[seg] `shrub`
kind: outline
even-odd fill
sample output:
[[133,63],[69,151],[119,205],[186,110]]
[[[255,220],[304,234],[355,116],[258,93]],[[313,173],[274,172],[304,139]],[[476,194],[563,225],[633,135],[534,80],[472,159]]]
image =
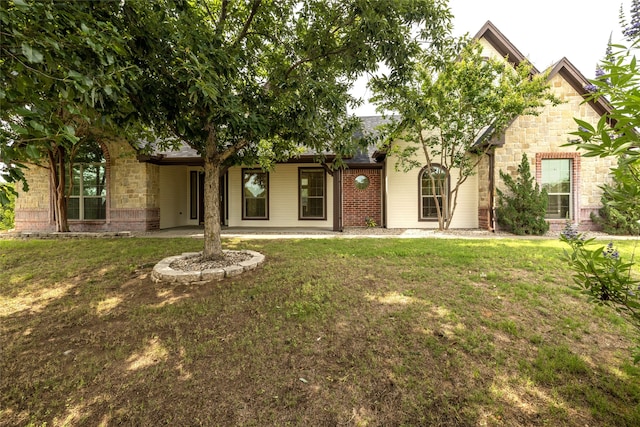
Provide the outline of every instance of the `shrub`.
[[[573,288],[586,295],[590,302],[611,307],[625,316],[636,329],[640,332],[640,281],[637,280],[632,271],[634,264],[633,256],[629,262],[624,262],[612,241],[606,246],[597,246],[594,238],[588,239],[581,233],[579,233],[571,223],[567,224],[560,237],[561,241],[570,246],[570,250],[565,249],[563,258],[573,271]],[[640,362],[640,346],[634,350],[634,359],[636,363]]]
[[640,171],[640,160],[631,161],[620,161],[618,167],[612,170],[614,177],[614,184],[610,185],[606,184],[601,187],[603,191],[601,201],[603,208],[600,208],[599,215],[592,215],[592,220],[601,226],[606,233],[617,235],[621,234],[636,235],[640,235],[640,225],[637,220],[640,220],[640,187],[638,184],[638,178]]
[[497,188],[498,200],[498,206],[496,210],[498,223],[512,233],[519,235],[542,235],[548,231],[550,225],[544,220],[548,202],[546,190],[540,190],[538,183],[531,175],[529,163],[526,154],[523,154],[516,178],[500,170],[500,176],[508,190],[508,195]]
[[11,184],[0,184],[2,186],[11,187],[5,193],[8,199],[0,198],[0,230],[8,230],[14,228],[14,220],[15,198],[15,194],[13,193]]

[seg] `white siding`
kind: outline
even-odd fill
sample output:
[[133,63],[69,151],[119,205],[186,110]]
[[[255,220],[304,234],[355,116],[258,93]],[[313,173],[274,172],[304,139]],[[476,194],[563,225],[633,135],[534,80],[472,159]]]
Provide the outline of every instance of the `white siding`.
[[269,174],[269,220],[242,220],[242,167],[231,167],[228,172],[229,180],[229,227],[298,227],[329,228],[333,227],[333,178],[327,173],[326,178],[326,220],[299,220],[298,211],[299,207],[298,194],[298,169],[303,168],[316,168],[320,166],[313,164],[278,164]]
[[198,220],[189,220],[188,202],[189,194],[189,183],[188,179],[189,173],[189,168],[185,166],[160,166],[160,229],[190,225],[198,225]]
[[[421,168],[415,168],[407,172],[397,171],[395,167],[397,159],[388,157],[386,182],[385,183],[387,195],[386,214],[388,228],[438,228],[438,221],[419,221],[419,183],[418,179]],[[466,182],[461,186],[457,201],[457,205],[450,228],[454,229],[471,228],[478,228],[478,189],[477,174],[467,178]],[[451,187],[453,188],[458,175],[456,170],[451,170]]]

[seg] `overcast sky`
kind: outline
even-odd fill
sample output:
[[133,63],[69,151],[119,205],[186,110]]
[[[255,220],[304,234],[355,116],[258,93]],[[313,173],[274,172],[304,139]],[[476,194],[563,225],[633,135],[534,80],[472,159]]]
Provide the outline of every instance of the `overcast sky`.
[[[622,5],[628,21],[631,0],[537,0],[532,1],[510,0],[449,0],[449,5],[454,16],[454,35],[459,36],[468,33],[473,37],[487,21],[491,21],[516,48],[531,61],[538,70],[543,70],[565,57],[587,78],[593,78],[597,62],[603,58],[609,37],[613,33],[613,43],[622,41],[619,20],[619,10]],[[372,95],[365,87],[364,81],[360,81],[354,89],[353,94],[366,99]],[[360,116],[376,114],[374,106],[366,105],[354,112]]]

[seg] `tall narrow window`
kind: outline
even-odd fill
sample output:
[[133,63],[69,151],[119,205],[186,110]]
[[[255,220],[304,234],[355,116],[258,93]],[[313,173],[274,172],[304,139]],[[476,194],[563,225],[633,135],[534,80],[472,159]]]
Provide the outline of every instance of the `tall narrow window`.
[[432,165],[432,168],[424,168],[420,174],[420,220],[433,220],[438,218],[437,203],[438,203],[442,212],[446,212],[446,207],[448,190],[448,186],[446,170],[439,165]]
[[107,194],[106,179],[106,164],[102,150],[99,144],[95,142],[84,144],[81,146],[74,160],[71,177],[72,184],[71,191],[67,204],[67,217],[71,220],[101,220],[106,218],[106,198]]
[[268,173],[258,169],[243,169],[243,219],[268,219]]
[[315,168],[313,169],[299,169],[299,211],[300,219],[326,219],[326,202],[325,193],[326,181],[324,169]]
[[572,159],[542,159],[541,164],[542,174],[541,178],[542,188],[546,190],[548,195],[548,205],[546,218],[553,219],[571,219],[572,213],[571,186],[572,188],[571,177],[572,173],[571,168]]

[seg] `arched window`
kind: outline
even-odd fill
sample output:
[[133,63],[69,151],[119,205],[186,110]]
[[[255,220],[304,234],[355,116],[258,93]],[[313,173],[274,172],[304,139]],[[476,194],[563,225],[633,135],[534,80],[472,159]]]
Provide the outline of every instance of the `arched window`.
[[106,163],[103,151],[99,143],[93,141],[82,144],[75,156],[73,163],[71,177],[72,187],[68,199],[67,214],[68,220],[101,220],[106,219],[106,201],[107,193],[106,170]]
[[420,173],[420,199],[419,203],[420,207],[420,220],[436,220],[438,216],[436,203],[436,199],[442,212],[446,212],[446,208],[448,193],[448,184],[446,169],[437,164],[430,167],[424,167]]

